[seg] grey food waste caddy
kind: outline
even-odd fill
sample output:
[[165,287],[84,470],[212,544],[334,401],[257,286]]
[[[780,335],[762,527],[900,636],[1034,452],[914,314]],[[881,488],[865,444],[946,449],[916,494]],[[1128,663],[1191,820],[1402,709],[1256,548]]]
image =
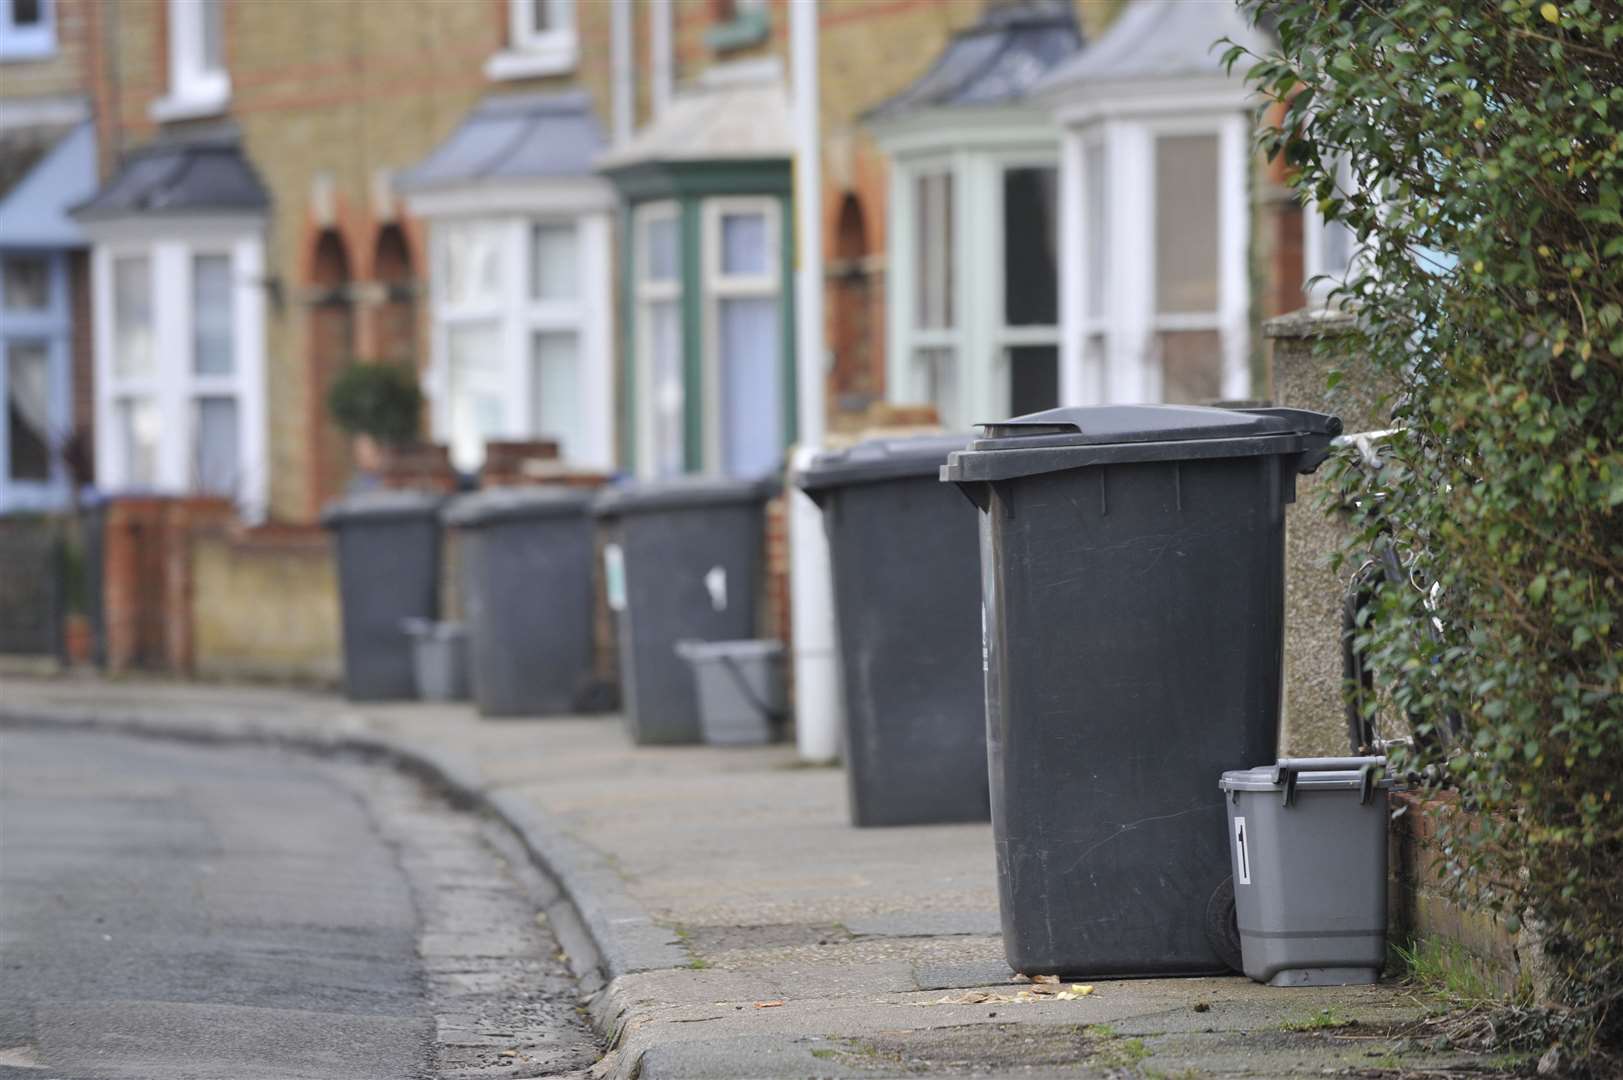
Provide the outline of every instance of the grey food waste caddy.
[[1381,758],[1282,759],[1275,765],[1224,773],[1219,786],[1227,797],[1228,832],[1244,973],[1253,979],[1276,986],[1321,986],[1377,982],[1386,960],[1388,795],[1390,784]]
[[780,641],[750,639],[718,642],[683,641],[676,644],[677,653],[691,665],[704,742],[713,745],[761,745],[781,738],[787,716],[783,670],[783,647]]
[[340,595],[345,693],[352,700],[408,699],[417,696],[412,643],[402,626],[408,618],[437,618],[440,557],[440,495],[413,491],[377,491],[354,494],[327,506],[320,520],[334,534]]
[[629,734],[637,744],[694,743],[702,737],[691,672],[674,648],[679,640],[720,641],[755,637],[759,579],[763,572],[763,504],[777,489],[776,480],[747,480],[688,477],[623,485],[602,491],[594,506],[605,535],[605,568],[610,606],[615,610],[619,643],[622,708]]
[[968,435],[873,440],[818,456],[800,475],[797,482],[821,507],[830,545],[847,718],[844,749],[851,821],[860,827],[988,820],[989,806],[979,604],[977,518],[973,507],[938,478],[948,453],[966,446]]
[[979,508],[991,805],[1006,956],[1014,970],[1029,974],[1165,975],[1222,972],[1232,936],[1222,802],[1213,782],[1224,771],[1275,757],[1281,672],[1284,514],[1298,472],[1316,468],[1341,424],[1335,417],[1295,410],[1232,410],[1186,406],[1098,406],[1058,409],[984,426],[984,436],[950,457],[942,479],[957,483]]
[[421,618],[407,619],[403,627],[412,641],[417,696],[422,700],[433,702],[463,701],[469,697],[469,688],[466,627],[463,623],[435,621]]
[[491,489],[456,499],[444,511],[445,524],[458,529],[462,552],[463,607],[468,630],[472,693],[480,714],[487,716],[557,715],[578,711],[591,689],[593,652],[593,521],[589,513],[594,493],[580,488],[530,486]]

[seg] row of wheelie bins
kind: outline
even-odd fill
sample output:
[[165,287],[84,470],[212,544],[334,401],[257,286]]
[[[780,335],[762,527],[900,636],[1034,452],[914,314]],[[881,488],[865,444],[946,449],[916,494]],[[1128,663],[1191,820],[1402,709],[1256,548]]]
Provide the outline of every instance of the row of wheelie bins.
[[[1215,973],[1237,966],[1230,830],[1218,776],[1275,759],[1282,663],[1284,517],[1298,474],[1318,467],[1340,422],[1299,410],[1156,406],[1095,406],[1054,410],[982,426],[981,435],[878,439],[822,454],[794,480],[821,509],[830,547],[846,721],[843,747],[852,823],[864,827],[991,820],[1007,959],[1024,974],[1165,975]],[[623,717],[641,744],[696,742],[701,722],[679,640],[722,641],[754,637],[763,554],[762,507],[772,487],[758,482],[689,479],[588,492],[518,489],[462,498],[446,516],[472,543],[464,556],[477,702],[487,714],[572,712],[591,660],[593,528],[601,529],[601,566],[619,634]],[[426,611],[441,507],[431,498],[397,495],[357,501],[332,516],[344,569],[344,637],[351,696],[394,696],[410,688],[407,661],[374,657],[393,622]]]

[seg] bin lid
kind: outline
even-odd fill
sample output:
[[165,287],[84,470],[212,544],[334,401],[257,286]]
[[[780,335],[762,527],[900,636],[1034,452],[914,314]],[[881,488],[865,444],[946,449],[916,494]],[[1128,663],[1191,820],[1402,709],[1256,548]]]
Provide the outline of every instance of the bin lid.
[[[1282,792],[1286,786],[1283,778],[1276,779],[1278,771],[1276,766],[1270,765],[1241,770],[1226,771],[1222,774],[1219,784],[1221,791]],[[1295,790],[1360,790],[1363,782],[1361,769],[1337,769],[1321,771],[1304,770],[1296,773]],[[1389,788],[1393,785],[1391,777],[1382,773],[1374,780],[1374,787]]]
[[[1186,405],[1107,405],[1058,408],[1001,421],[982,423],[983,436],[950,456],[941,478],[950,481],[984,481],[1008,479],[1094,464],[1288,454],[1323,448],[1342,430],[1339,417],[1291,408],[1228,408]],[[1323,455],[1310,455],[1304,471],[1316,467]]]
[[446,497],[437,493],[409,490],[376,490],[355,493],[327,503],[320,516],[320,523],[326,528],[337,528],[350,521],[362,520],[371,521],[420,517],[433,517],[437,515]]
[[856,484],[910,477],[936,477],[951,451],[965,449],[973,437],[967,434],[933,434],[924,436],[873,438],[848,447],[819,453],[797,474],[796,483],[803,490],[810,492]]
[[778,493],[782,484],[776,473],[768,476],[748,479],[692,475],[652,481],[635,481],[600,489],[591,511],[599,517],[616,517],[635,513],[765,501]]
[[489,488],[453,499],[445,507],[442,516],[447,525],[465,528],[472,528],[497,522],[530,520],[569,515],[581,515],[587,512],[595,496],[593,490],[575,487],[526,485]]

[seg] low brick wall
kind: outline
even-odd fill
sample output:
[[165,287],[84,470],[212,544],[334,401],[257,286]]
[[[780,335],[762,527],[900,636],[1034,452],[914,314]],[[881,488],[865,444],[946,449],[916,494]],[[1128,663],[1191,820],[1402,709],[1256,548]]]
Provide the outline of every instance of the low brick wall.
[[1399,792],[1393,794],[1389,868],[1389,929],[1392,942],[1405,948],[1417,946],[1446,953],[1440,960],[1434,956],[1430,963],[1449,967],[1464,981],[1476,982],[1506,995],[1543,995],[1546,979],[1535,934],[1524,928],[1514,933],[1487,913],[1466,910],[1448,897],[1439,861],[1442,851],[1438,825],[1443,815],[1458,811],[1457,793]]
[[194,671],[201,677],[336,685],[341,675],[341,650],[335,565],[328,536],[318,527],[273,526],[255,529],[227,528],[199,531],[192,536],[192,608]]

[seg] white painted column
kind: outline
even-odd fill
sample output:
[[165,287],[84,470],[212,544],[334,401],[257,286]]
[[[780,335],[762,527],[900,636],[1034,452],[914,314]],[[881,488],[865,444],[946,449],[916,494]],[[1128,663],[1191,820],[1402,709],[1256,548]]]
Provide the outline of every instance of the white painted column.
[[1249,163],[1250,129],[1244,114],[1236,114],[1224,119],[1219,138],[1219,249],[1220,253],[1219,298],[1223,353],[1222,395],[1231,400],[1253,397],[1254,389],[1251,385],[1249,362],[1249,294],[1250,276],[1248,260],[1250,229]]
[[584,465],[609,472],[614,470],[615,457],[614,360],[613,348],[612,227],[609,214],[603,210],[586,214],[580,219],[582,300],[582,315],[579,357],[586,420],[587,444],[581,457]]
[[1106,128],[1109,205],[1105,209],[1111,232],[1109,272],[1112,276],[1107,333],[1107,401],[1118,404],[1151,401],[1159,395],[1159,375],[1148,370],[1154,297],[1153,263],[1154,193],[1153,146],[1149,132],[1142,125],[1110,123]]
[[268,514],[270,455],[267,397],[269,393],[265,361],[266,349],[264,247],[258,235],[238,240],[233,247],[237,324],[234,328],[239,394],[239,454],[241,481],[238,509],[245,521],[255,524],[263,522]]
[[1083,141],[1077,127],[1068,126],[1062,131],[1058,174],[1059,194],[1059,245],[1058,274],[1060,334],[1059,405],[1066,406],[1096,403],[1087,400],[1088,373],[1084,371],[1085,342],[1084,311],[1087,260],[1086,245],[1095,241],[1084,233],[1085,183],[1097,183],[1097,178],[1083,178]]
[[821,217],[821,151],[818,76],[818,0],[790,0],[790,29],[795,122],[796,308],[798,446],[793,455],[786,499],[790,550],[790,594],[795,673],[797,749],[805,761],[828,761],[838,757],[843,720],[830,558],[819,509],[793,485],[793,478],[821,445],[825,431],[825,376],[827,360],[823,321],[823,270]]

